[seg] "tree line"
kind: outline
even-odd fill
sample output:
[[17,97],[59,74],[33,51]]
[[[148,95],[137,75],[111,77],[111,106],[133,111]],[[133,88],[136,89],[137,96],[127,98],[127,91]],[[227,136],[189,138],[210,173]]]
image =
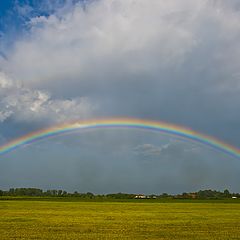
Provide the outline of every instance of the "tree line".
[[95,199],[93,198],[102,199],[137,199],[135,198],[158,199],[164,198],[173,199],[215,199],[236,198],[240,198],[240,193],[230,193],[227,189],[223,191],[224,192],[208,189],[210,190],[201,190],[197,192],[193,192],[189,193],[185,192],[181,194],[173,195],[165,193],[158,195],[154,194],[150,195],[139,194],[119,193],[104,194],[100,195],[98,194],[94,194],[90,192],[84,193],[80,193],[76,191],[71,193],[66,191],[60,190],[47,190],[45,191],[41,189],[35,188],[11,188],[5,191],[0,189],[0,196],[13,196],[17,197],[18,196],[41,197],[74,197],[90,199]]

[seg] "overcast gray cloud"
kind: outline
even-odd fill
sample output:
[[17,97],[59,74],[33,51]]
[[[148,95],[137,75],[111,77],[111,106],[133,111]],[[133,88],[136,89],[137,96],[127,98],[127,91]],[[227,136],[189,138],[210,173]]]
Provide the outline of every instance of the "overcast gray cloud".
[[[15,39],[9,48],[3,35],[0,47],[0,117],[2,138],[14,137],[13,129],[17,129],[17,135],[51,124],[95,117],[121,116],[145,118],[165,121],[187,126],[204,133],[218,137],[240,147],[239,130],[240,113],[238,107],[240,99],[240,28],[239,1],[205,0],[170,0],[166,1],[158,0],[100,0],[73,3],[68,0],[64,6],[57,1],[47,1],[42,8],[51,10],[49,15],[32,16],[30,6],[20,6],[19,11],[26,20],[27,30]],[[155,159],[159,156],[165,159],[164,163],[170,162],[169,169],[173,167],[170,159],[174,159],[176,168],[180,171],[173,176],[183,175],[191,169],[203,169],[193,178],[195,183],[210,166],[206,163],[213,156],[206,150],[193,147],[193,149],[167,142],[162,144],[145,140],[141,142],[135,139],[127,152],[135,158]],[[80,168],[88,164],[82,163],[73,163]],[[214,181],[217,185],[221,179],[219,174]],[[196,156],[205,151],[204,159]],[[109,149],[115,148],[115,144],[111,141]],[[136,177],[144,168],[134,173]],[[88,169],[92,169],[94,165],[89,163]],[[160,173],[164,175],[164,171],[168,172],[167,167]],[[187,160],[192,158],[197,159],[191,162]],[[104,158],[99,151],[98,157]],[[223,164],[218,170],[224,169]],[[139,160],[134,164],[141,164]],[[179,165],[175,163],[179,159]]]
[[[21,149],[5,156],[1,161],[0,176],[0,181],[3,187],[11,186],[22,187],[31,186],[47,188],[60,188],[67,189],[72,191],[77,190],[83,192],[91,191],[97,193],[121,192],[144,193],[156,193],[169,192],[176,193],[186,191],[194,191],[200,189],[210,188],[223,189],[228,188],[232,191],[238,191],[239,161],[220,154],[200,146],[190,143],[178,141],[165,137],[160,134],[145,132],[134,130],[107,130],[102,129],[96,131],[84,132],[55,139],[51,139]],[[160,153],[158,149],[163,149]]]

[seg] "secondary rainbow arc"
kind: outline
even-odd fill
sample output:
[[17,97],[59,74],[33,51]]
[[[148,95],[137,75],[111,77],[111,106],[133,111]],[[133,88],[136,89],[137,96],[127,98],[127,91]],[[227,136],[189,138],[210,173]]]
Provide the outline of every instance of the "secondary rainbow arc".
[[182,138],[188,141],[196,142],[210,147],[233,157],[240,158],[240,149],[237,148],[226,143],[211,136],[206,135],[195,131],[191,129],[177,125],[166,123],[164,122],[129,118],[117,118],[113,119],[103,119],[83,121],[79,121],[66,124],[60,125],[45,129],[30,133],[19,138],[13,140],[1,146],[0,147],[0,155],[14,150],[22,146],[28,145],[47,138],[60,135],[66,133],[68,133],[83,129],[115,128],[124,128],[141,129],[153,131],[158,131],[166,134],[173,135],[177,137]]

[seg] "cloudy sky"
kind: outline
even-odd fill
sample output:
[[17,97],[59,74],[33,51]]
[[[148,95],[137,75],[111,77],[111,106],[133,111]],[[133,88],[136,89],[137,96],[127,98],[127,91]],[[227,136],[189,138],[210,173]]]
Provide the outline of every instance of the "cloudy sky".
[[[38,129],[76,120],[121,116],[163,121],[186,126],[200,132],[214,136],[235,146],[240,148],[240,113],[239,109],[240,93],[240,2],[236,0],[147,0],[47,0],[43,1],[27,0],[9,0],[0,2],[0,144]],[[76,133],[40,142],[0,157],[0,188],[22,187],[61,188],[71,191],[120,192],[151,193],[193,191],[202,188],[215,188],[221,190],[228,188],[233,191],[240,191],[239,182],[240,161],[202,146],[163,135],[133,130],[102,130]]]

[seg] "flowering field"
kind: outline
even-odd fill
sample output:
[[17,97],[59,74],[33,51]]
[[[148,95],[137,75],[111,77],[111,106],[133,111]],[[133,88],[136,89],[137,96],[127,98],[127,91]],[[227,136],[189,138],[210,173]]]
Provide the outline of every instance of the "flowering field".
[[13,200],[9,201],[0,201],[0,239],[105,239],[220,239],[240,239],[240,204],[236,203],[220,203],[212,202],[193,203],[189,202],[181,203],[168,202],[163,203],[133,202],[72,202],[50,201],[17,201]]

